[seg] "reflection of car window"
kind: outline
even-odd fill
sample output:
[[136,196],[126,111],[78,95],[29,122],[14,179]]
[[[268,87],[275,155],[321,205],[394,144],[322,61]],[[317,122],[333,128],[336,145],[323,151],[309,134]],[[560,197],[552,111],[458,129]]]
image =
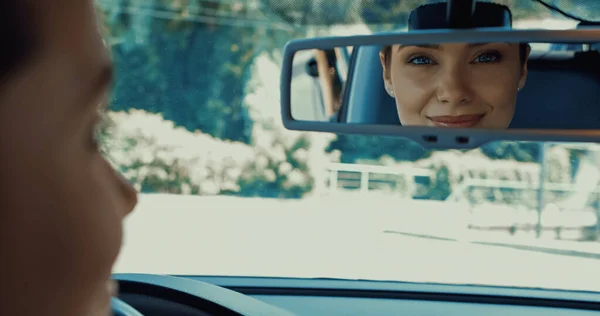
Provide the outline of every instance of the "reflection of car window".
[[348,69],[350,61],[350,59],[353,49],[352,47],[341,47],[336,49],[336,54],[337,68],[342,84],[346,81],[348,74]]
[[338,69],[338,53],[334,50],[320,51],[322,50],[315,50],[315,58],[317,66],[320,85],[320,89],[323,99],[326,117],[331,117],[339,111],[341,105],[342,81],[341,75]]
[[[133,2],[98,0],[108,31],[118,76],[110,111],[105,146],[113,164],[142,192],[138,209],[127,224],[127,240],[114,272],[144,272],[204,275],[229,275],[298,277],[311,276],[342,278],[559,288],[600,291],[600,277],[596,276],[597,262],[573,253],[600,254],[597,238],[599,146],[588,144],[497,142],[472,151],[424,150],[408,140],[385,137],[294,132],[282,128],[279,95],[282,47],[288,40],[315,35],[336,35],[339,28],[321,26],[328,19],[338,19],[345,29],[352,27],[368,32],[403,28],[411,2],[396,6],[389,1],[362,1],[368,21],[356,17],[361,15],[338,16],[356,1],[312,1],[311,25],[301,27],[296,17],[304,15],[296,1],[279,1],[275,11],[254,1],[153,1],[154,5]],[[548,15],[543,7],[521,3],[512,13],[518,28],[561,28],[564,22]],[[573,10],[599,15],[599,11],[587,10],[595,1],[573,1]],[[348,59],[336,58],[340,83],[346,79]],[[553,273],[547,271],[592,271],[581,275]],[[308,104],[314,101],[308,93],[301,98]],[[313,83],[303,63],[301,71]],[[343,56],[351,56],[351,46]]]

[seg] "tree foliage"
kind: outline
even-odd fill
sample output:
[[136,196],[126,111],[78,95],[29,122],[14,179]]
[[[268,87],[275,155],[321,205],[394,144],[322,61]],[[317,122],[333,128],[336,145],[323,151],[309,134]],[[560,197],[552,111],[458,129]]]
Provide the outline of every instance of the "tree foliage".
[[[218,0],[98,0],[116,66],[117,79],[111,107],[115,111],[139,109],[160,115],[191,132],[200,131],[215,138],[251,144],[254,121],[244,100],[249,91],[252,66],[257,56],[265,53],[277,60],[287,40],[316,34],[325,26],[344,24],[368,24],[375,30],[393,29],[405,25],[410,11],[419,5],[438,1],[423,0],[403,1],[373,0],[250,0],[243,1]],[[298,197],[312,189],[312,179],[308,175],[308,165],[295,158],[295,153],[306,149],[311,143],[301,138],[291,146],[281,146],[286,160],[279,160],[271,156],[268,149],[262,153],[267,162],[264,166],[255,162],[245,165],[237,194],[252,196],[260,195]],[[351,135],[339,135],[328,147],[327,152],[341,151],[341,161],[350,163],[362,160],[376,160],[386,155],[401,161],[414,161],[428,157],[433,153],[408,140],[393,138]],[[536,162],[539,154],[538,144],[501,142],[484,146],[481,152],[493,159],[509,159],[525,162]],[[532,1],[498,0],[512,8],[514,19],[529,18],[534,11],[538,17],[552,16],[551,12]],[[557,5],[576,14],[589,13],[584,18],[593,19],[587,9],[599,9],[595,1],[560,0]],[[160,183],[155,179],[144,179],[143,190],[176,192],[174,183]],[[169,166],[156,162],[151,168],[166,169],[173,168],[175,182],[189,182],[187,171],[181,166]],[[448,190],[442,180],[447,177],[441,169],[434,185],[441,198]],[[288,167],[303,174],[301,182]],[[198,192],[199,188],[189,183],[192,192]]]

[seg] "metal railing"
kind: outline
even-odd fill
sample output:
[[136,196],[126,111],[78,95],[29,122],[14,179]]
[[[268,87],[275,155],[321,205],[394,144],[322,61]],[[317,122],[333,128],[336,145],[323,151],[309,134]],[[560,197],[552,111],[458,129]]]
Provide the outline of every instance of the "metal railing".
[[329,174],[329,192],[337,192],[339,189],[339,174],[342,172],[352,172],[360,174],[359,187],[360,192],[366,193],[370,190],[371,175],[376,174],[391,175],[405,178],[407,180],[409,179],[414,182],[414,177],[432,177],[434,173],[433,170],[408,166],[383,166],[359,164],[331,163],[327,167]]

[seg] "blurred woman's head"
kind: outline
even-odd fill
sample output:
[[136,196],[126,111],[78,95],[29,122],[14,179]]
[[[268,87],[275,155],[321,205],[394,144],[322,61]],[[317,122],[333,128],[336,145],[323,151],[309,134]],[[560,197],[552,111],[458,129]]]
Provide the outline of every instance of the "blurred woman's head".
[[401,125],[455,127],[507,128],[514,115],[517,93],[525,84],[527,73],[527,64],[530,48],[528,44],[498,43],[477,44],[463,43],[455,43],[435,45],[396,45],[384,47],[380,54],[380,58],[383,69],[383,78],[388,94],[395,99]]
[[4,43],[0,55],[0,250],[3,273],[0,315],[109,315],[108,279],[122,243],[122,220],[136,205],[136,194],[133,188],[117,174],[100,153],[95,135],[102,108],[106,103],[112,80],[112,64],[99,30],[93,0],[9,0],[0,2],[0,34]]

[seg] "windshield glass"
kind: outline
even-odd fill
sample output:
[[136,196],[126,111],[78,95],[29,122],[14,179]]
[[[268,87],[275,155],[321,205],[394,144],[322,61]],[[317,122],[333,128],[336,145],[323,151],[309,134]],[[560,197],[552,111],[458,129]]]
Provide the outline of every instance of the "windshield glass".
[[[102,133],[107,157],[141,192],[138,208],[126,222],[125,243],[114,272],[241,276],[316,277],[555,288],[600,291],[600,277],[595,272],[600,260],[598,212],[600,205],[598,190],[600,146],[589,144],[497,142],[475,150],[423,150],[413,142],[396,138],[287,131],[280,122],[279,85],[282,47],[288,40],[315,36],[362,34],[405,27],[408,12],[426,1],[401,1],[159,0],[145,1],[98,0],[108,45],[112,47],[118,77]],[[496,1],[512,8],[515,28],[574,28],[576,24],[533,1]],[[600,19],[600,2],[552,1],[572,14],[588,19]]]

